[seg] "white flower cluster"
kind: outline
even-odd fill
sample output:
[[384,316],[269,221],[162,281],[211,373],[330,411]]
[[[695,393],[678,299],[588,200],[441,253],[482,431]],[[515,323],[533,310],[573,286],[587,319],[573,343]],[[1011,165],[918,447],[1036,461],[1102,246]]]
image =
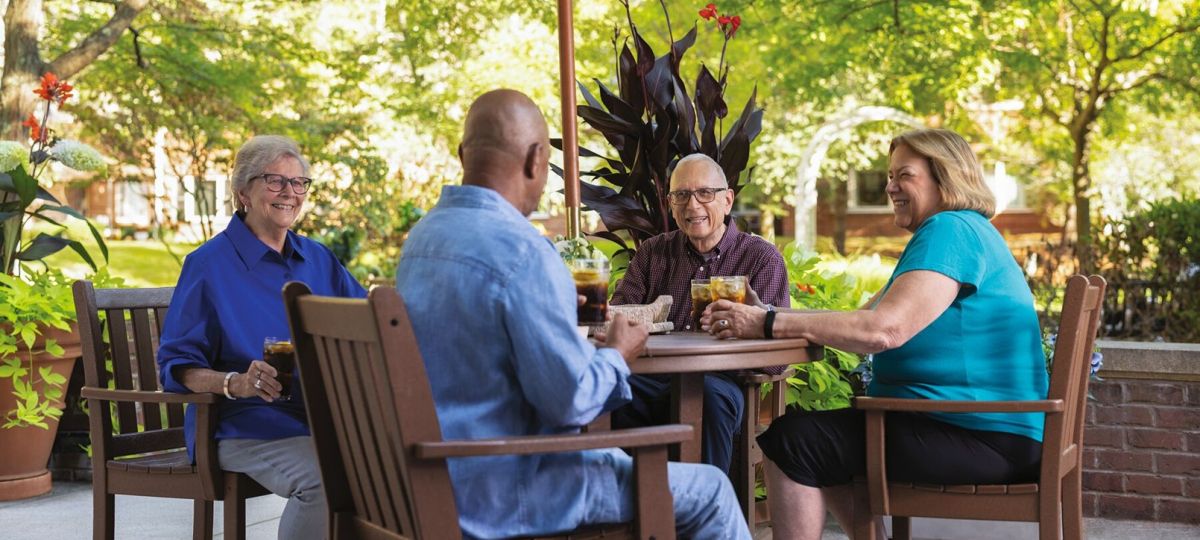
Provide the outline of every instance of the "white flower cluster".
[[29,153],[28,149],[18,142],[12,141],[0,141],[0,172],[8,172],[14,170],[19,166],[23,166],[26,171],[29,172],[29,166],[28,159]]
[[52,158],[75,170],[84,171],[106,172],[107,166],[102,155],[97,151],[86,144],[70,140],[59,140],[48,152]]
[[564,261],[569,262],[578,259],[608,259],[605,254],[582,237],[572,238],[568,239],[561,236],[556,236],[554,243],[555,248]]

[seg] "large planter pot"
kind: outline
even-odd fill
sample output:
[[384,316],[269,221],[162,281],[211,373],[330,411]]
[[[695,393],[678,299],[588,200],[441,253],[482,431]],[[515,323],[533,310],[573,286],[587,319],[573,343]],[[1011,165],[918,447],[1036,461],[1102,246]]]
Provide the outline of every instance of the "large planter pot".
[[[58,419],[47,418],[48,429],[35,426],[18,427],[7,429],[0,427],[0,501],[21,499],[48,493],[51,488],[51,477],[47,467],[50,453],[58,427]],[[34,350],[43,350],[43,338],[53,339],[65,349],[62,357],[55,357],[43,352],[32,356],[32,362],[26,350],[17,352],[25,368],[34,373],[41,367],[50,366],[54,372],[69,380],[75,361],[81,354],[80,339],[74,324],[68,332],[50,328],[43,329],[43,336],[35,343]],[[6,414],[17,407],[11,379],[0,379],[0,414]],[[45,391],[39,377],[34,377],[34,387],[39,392]],[[61,400],[53,405],[60,410],[65,406]]]

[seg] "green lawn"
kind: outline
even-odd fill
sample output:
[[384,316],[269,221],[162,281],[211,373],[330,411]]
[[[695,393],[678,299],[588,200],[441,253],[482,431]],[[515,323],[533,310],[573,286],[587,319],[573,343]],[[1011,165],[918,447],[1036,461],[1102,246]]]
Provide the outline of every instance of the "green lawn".
[[[175,286],[181,269],[182,258],[198,246],[190,244],[173,244],[169,247],[179,259],[174,258],[161,241],[125,241],[111,240],[107,243],[109,250],[109,261],[108,268],[112,276],[123,278],[127,286],[142,287]],[[46,260],[49,265],[59,268],[69,276],[77,278],[85,277],[91,270],[73,251],[68,249],[51,256]],[[102,257],[97,249],[89,249],[97,263],[103,266]]]

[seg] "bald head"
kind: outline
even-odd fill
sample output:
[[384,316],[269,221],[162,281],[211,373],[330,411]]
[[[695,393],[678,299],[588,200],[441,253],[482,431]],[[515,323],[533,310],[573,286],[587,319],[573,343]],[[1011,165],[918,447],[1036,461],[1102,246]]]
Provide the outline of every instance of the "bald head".
[[548,167],[549,146],[547,125],[542,113],[530,98],[515,90],[501,89],[487,92],[475,100],[468,111],[459,155],[464,169],[463,184],[492,188],[510,201],[518,210],[527,215],[534,210],[544,188]]

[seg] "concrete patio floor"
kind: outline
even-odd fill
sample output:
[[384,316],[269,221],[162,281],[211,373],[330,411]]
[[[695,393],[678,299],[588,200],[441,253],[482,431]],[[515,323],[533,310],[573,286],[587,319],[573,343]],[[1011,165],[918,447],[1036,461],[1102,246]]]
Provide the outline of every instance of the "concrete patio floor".
[[[0,502],[0,540],[39,540],[43,539],[82,540],[91,538],[92,503],[90,483],[56,482],[51,494],[21,501]],[[192,507],[189,501],[146,497],[118,496],[116,504],[116,538],[121,539],[190,539],[192,528]],[[975,539],[979,540],[1037,538],[1035,524],[919,519],[914,521],[914,537],[926,539]],[[1099,540],[1158,540],[1166,538],[1200,538],[1200,525],[1108,520],[1089,517],[1085,525],[1087,538]],[[247,540],[271,540],[276,538],[278,521],[286,500],[272,495],[249,500],[247,504]],[[222,503],[215,503],[215,538],[223,538]],[[830,522],[824,535],[827,540],[847,538],[836,526]],[[755,540],[769,540],[772,534],[764,528],[755,534]]]

